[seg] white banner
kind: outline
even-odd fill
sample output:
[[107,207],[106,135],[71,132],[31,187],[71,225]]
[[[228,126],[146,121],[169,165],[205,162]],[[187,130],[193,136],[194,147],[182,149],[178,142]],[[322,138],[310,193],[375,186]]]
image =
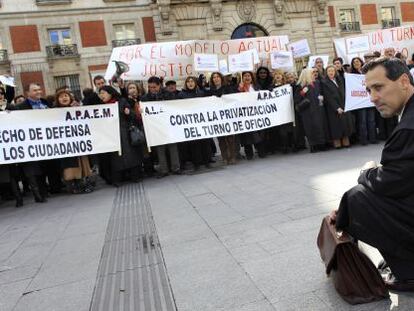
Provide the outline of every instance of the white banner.
[[298,41],[288,44],[287,49],[291,51],[293,54],[294,59],[304,57],[312,54],[308,43],[307,39],[303,39],[303,40]]
[[294,122],[294,114],[292,96],[292,89],[290,85],[285,85],[270,91],[263,91],[231,94],[220,97],[213,96],[209,97],[178,100],[141,103],[144,111],[143,119],[148,147],[180,142],[244,133],[263,129],[287,123]]
[[274,51],[285,50],[285,46],[289,43],[287,35],[277,36],[261,37],[222,41],[208,40],[199,40],[155,43],[118,47],[113,50],[105,76],[107,80],[111,79],[117,70],[114,61],[120,61],[128,65],[129,70],[120,77],[126,80],[145,80],[152,76],[160,76],[169,79],[183,79],[190,75],[194,75],[193,61],[195,53],[204,54],[217,54],[220,59],[227,58],[228,55],[242,53],[240,52],[256,49],[261,58],[261,65],[270,67],[269,58],[269,54]]
[[[345,63],[350,63],[353,57],[358,56],[362,58],[365,52],[372,52],[376,51],[381,52],[382,56],[385,49],[390,47],[394,48],[396,52],[400,52],[409,58],[414,52],[414,25],[405,25],[400,27],[379,30],[362,35],[343,38],[334,39],[334,43],[337,56],[343,58]],[[352,41],[352,47],[350,46]]]
[[355,74],[349,74],[345,73],[345,84],[346,88],[345,93],[345,111],[357,110],[358,109],[374,107],[374,104],[370,101],[370,97],[366,89],[365,82],[365,75]]
[[194,70],[197,72],[215,72],[219,70],[218,61],[218,55],[214,54],[195,54],[194,57]]
[[14,77],[2,75],[0,75],[0,81],[3,85],[7,85],[13,87],[15,87],[15,81]]
[[273,52],[271,55],[271,68],[274,69],[292,69],[294,66],[293,61],[293,57],[292,52],[288,51],[281,51],[279,52]]
[[118,104],[101,105],[78,107],[35,110],[8,111],[0,112],[0,165],[4,164],[61,158],[109,152],[120,151],[120,138]]

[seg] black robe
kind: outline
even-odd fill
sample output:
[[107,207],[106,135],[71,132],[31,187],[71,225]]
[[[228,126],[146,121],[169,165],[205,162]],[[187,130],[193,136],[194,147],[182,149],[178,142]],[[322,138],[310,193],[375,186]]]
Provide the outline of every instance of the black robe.
[[352,188],[344,194],[339,207],[336,225],[338,229],[345,230],[359,240],[363,241],[375,247],[383,254],[391,254],[396,257],[406,260],[414,260],[414,96],[412,96],[407,104],[401,120],[391,136],[386,142],[382,154],[381,167],[370,169],[362,172],[358,180],[358,185]]
[[343,139],[341,138],[349,136],[352,134],[353,130],[351,114],[347,113],[344,113],[340,116],[337,111],[340,108],[345,109],[345,89],[340,80],[335,81],[337,84],[328,78],[326,78],[322,81],[322,85],[324,96],[324,105],[326,112],[329,128],[330,138],[334,140]]
[[319,85],[318,81],[314,81],[314,85],[307,85],[308,91],[304,94],[300,92],[304,89],[302,87],[298,94],[299,97],[298,102],[306,98],[311,102],[308,108],[300,112],[301,117],[308,142],[310,146],[323,145],[327,142],[326,123],[326,116],[324,111],[324,107],[320,105],[318,97],[320,94]]

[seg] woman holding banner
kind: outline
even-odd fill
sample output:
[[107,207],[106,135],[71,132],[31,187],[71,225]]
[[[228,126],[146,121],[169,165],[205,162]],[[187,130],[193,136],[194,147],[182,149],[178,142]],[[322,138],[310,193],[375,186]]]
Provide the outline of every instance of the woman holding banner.
[[296,108],[300,115],[304,126],[305,132],[310,148],[310,152],[313,153],[319,151],[325,151],[326,138],[325,127],[326,122],[325,117],[326,119],[324,108],[320,96],[319,84],[316,83],[316,75],[313,69],[308,68],[303,70],[299,78],[298,83],[300,87],[296,97],[297,103]]
[[[359,142],[363,145],[367,145],[369,141],[371,144],[377,143],[376,132],[375,108],[364,108],[356,110],[357,125],[357,129],[359,138]],[[355,56],[351,61],[351,74],[362,74],[362,68],[364,64],[361,58]]]
[[[247,160],[252,160],[254,155],[253,148],[253,144],[258,152],[260,158],[264,158],[266,155],[265,146],[262,138],[258,130],[253,132],[244,133],[240,135],[240,141],[241,145],[243,145]],[[255,86],[254,76],[252,72],[242,72],[242,80],[238,88],[239,92],[254,92],[258,89]]]
[[350,113],[345,113],[345,88],[340,79],[337,79],[337,72],[334,65],[329,65],[326,69],[326,78],[322,80],[322,85],[324,96],[324,104],[329,126],[330,136],[333,141],[334,148],[339,149],[343,147],[350,147],[349,137],[352,133],[352,121]]
[[[235,135],[229,135],[227,136],[218,137],[219,145],[223,161],[228,165],[236,164],[236,152],[235,139]],[[225,82],[223,75],[219,72],[213,72],[211,76],[209,86],[210,84],[210,95],[220,97],[225,94],[231,93]]]
[[[92,175],[92,172],[88,156],[83,156],[79,157],[73,157],[60,159],[60,164],[63,171],[63,179],[66,184],[68,191],[73,194],[89,193],[93,191],[94,187],[90,179]],[[57,108],[65,108],[79,105],[78,104],[70,91],[64,89],[57,92],[55,96],[55,102]]]
[[[194,170],[199,170],[201,165],[205,165],[206,168],[210,168],[211,153],[212,153],[209,139],[201,139],[199,140],[193,140],[188,142],[183,145],[184,147],[183,149],[186,154],[194,165]],[[190,76],[185,79],[184,87],[179,94],[179,98],[182,99],[201,97],[208,95],[202,90],[198,87],[197,82],[197,77]]]
[[120,136],[122,153],[119,156],[118,152],[114,152],[100,155],[100,169],[103,177],[108,183],[118,187],[124,176],[128,173],[130,181],[139,182],[140,174],[141,167],[139,167],[141,161],[138,156],[138,152],[136,147],[132,146],[129,137],[129,129],[131,125],[135,125],[135,113],[128,103],[126,99],[122,98],[120,94],[111,86],[103,86],[99,91],[99,96],[104,104],[111,104],[118,103],[119,107]]

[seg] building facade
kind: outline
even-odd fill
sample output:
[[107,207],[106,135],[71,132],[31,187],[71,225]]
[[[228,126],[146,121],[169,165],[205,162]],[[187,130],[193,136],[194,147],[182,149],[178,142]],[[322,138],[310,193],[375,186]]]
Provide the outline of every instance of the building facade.
[[291,41],[307,38],[314,54],[325,54],[334,55],[333,38],[353,34],[406,24],[414,21],[414,1],[405,2],[382,0],[377,1],[367,0],[233,0],[49,0],[0,0],[0,74],[14,75],[19,90],[29,82],[37,82],[43,86],[47,93],[53,93],[56,88],[67,84],[74,92],[79,94],[82,88],[91,86],[93,76],[104,73],[113,47],[140,43],[187,40],[194,39],[211,39],[224,40],[249,36],[276,35],[288,35]]

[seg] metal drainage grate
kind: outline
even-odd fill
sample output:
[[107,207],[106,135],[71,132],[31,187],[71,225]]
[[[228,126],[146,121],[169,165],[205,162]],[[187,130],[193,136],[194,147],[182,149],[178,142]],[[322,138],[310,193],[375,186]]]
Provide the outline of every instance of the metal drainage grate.
[[149,203],[146,197],[142,184],[130,184],[118,189],[108,227],[98,272],[98,277],[90,309],[92,311],[175,311],[176,309],[157,236]]

